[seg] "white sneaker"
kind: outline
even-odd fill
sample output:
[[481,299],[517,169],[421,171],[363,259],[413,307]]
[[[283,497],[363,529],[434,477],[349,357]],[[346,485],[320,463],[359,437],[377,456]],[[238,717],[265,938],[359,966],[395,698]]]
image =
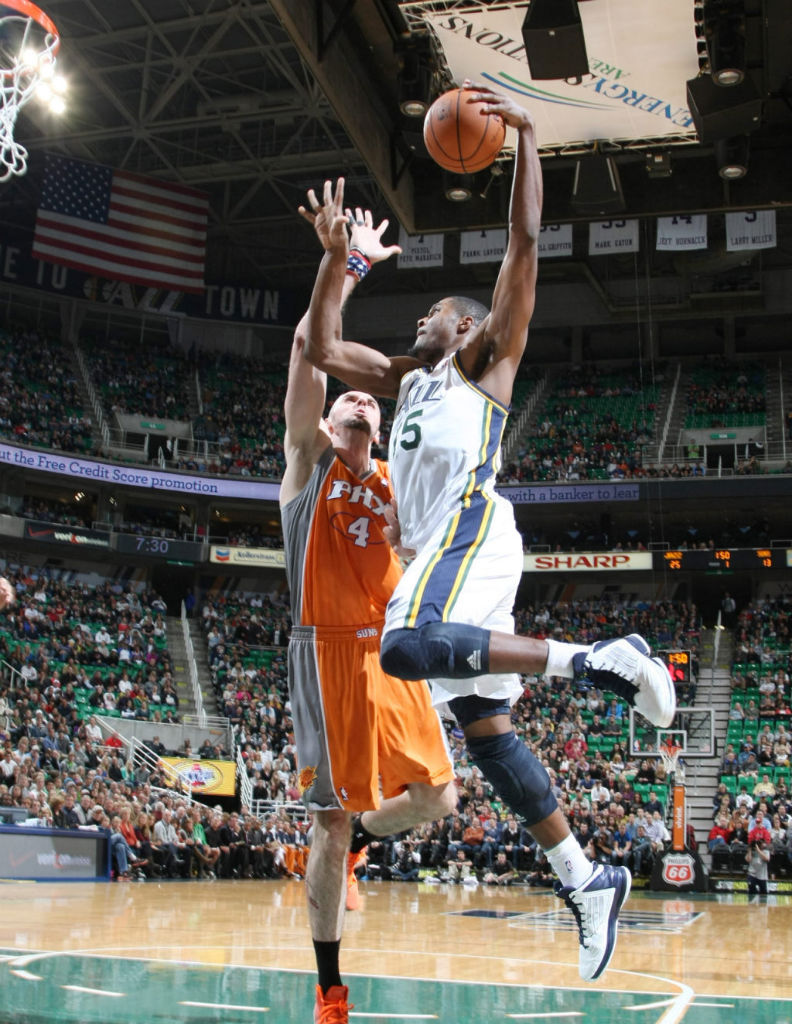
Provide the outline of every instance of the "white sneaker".
[[626,637],[596,642],[588,653],[578,653],[573,658],[574,678],[587,680],[600,689],[609,690],[624,698],[654,725],[665,728],[671,725],[676,711],[676,691],[668,669],[659,658],[650,658],[650,646],[639,634],[632,634]]
[[556,881],[555,894],[563,900],[575,916],[579,931],[579,973],[582,980],[593,981],[600,977],[610,962],[615,949],[618,926],[618,914],[629,894],[631,886],[631,876],[627,867],[614,867],[595,864],[589,877],[579,888],[563,887]]

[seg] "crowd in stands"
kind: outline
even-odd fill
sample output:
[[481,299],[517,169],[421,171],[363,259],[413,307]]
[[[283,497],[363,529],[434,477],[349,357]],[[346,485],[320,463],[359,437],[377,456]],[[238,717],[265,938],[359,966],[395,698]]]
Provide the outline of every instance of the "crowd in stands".
[[[665,841],[664,808],[667,796],[662,766],[630,749],[626,704],[596,691],[577,691],[566,682],[527,679],[524,699],[514,709],[515,728],[548,768],[561,803],[584,837],[590,833],[589,851],[597,858],[621,856],[638,871],[648,873],[655,853]],[[254,800],[295,800],[299,799],[283,649],[289,629],[288,604],[279,595],[249,597],[230,595],[206,599],[200,612],[220,711],[231,718],[253,785]],[[467,878],[519,879],[539,885],[550,884],[550,868],[524,828],[515,825],[474,766],[468,763],[460,731],[449,729],[460,792],[459,810],[451,819],[427,825],[401,840],[383,840],[368,849],[367,876],[409,880],[430,869],[434,878],[462,881]],[[638,629],[654,644],[685,647],[697,654],[701,623],[695,607],[671,602],[630,604],[591,600],[523,608],[518,614],[518,631],[586,643]],[[634,853],[632,844],[620,853],[613,851],[624,843],[619,827],[620,819],[641,853]],[[695,700],[695,673],[691,683],[681,686],[680,702]],[[657,741],[650,730],[638,733],[637,742],[648,749]],[[269,634],[274,650],[256,650],[262,634]],[[500,853],[507,854],[508,867],[501,873]],[[504,829],[521,837],[500,840]],[[487,835],[476,840],[480,827]]]
[[[714,871],[747,869],[760,872],[760,882],[781,872],[792,873],[792,720],[790,683],[792,668],[790,627],[791,605],[783,598],[752,603],[740,611],[736,623],[732,670],[732,697],[719,785],[713,797],[713,825],[707,840]],[[764,865],[758,851],[770,854]]]
[[218,447],[208,469],[215,472],[279,479],[285,467],[283,444],[285,425],[283,412],[286,378],[284,368],[279,364],[253,360],[242,360],[226,353],[202,359],[199,371],[202,389],[203,412],[193,420],[193,434],[197,441],[205,440]]
[[[96,715],[140,715],[141,707],[175,698],[163,722],[179,711],[165,641],[164,606],[156,594],[106,583],[98,586],[35,577],[22,570],[8,574],[17,591],[17,603],[1,615],[0,655],[13,669],[0,693],[0,804],[27,808],[31,821],[94,824],[110,829],[118,876],[303,877],[308,826],[277,808],[299,802],[296,755],[286,680],[286,652],[290,623],[287,595],[211,594],[197,605],[220,711],[232,720],[235,745],[247,766],[253,801],[239,816],[195,804],[168,787],[164,773],[127,762],[119,746],[106,743]],[[630,748],[627,704],[612,695],[538,677],[525,679],[524,696],[512,713],[516,731],[546,766],[558,801],[592,860],[629,865],[636,874],[649,874],[654,857],[669,841],[664,817],[669,793],[663,765],[649,755],[658,740],[652,729],[638,730]],[[749,605],[737,618],[734,676],[736,697],[730,728],[741,727],[739,740],[730,732],[712,828],[724,827],[730,866],[745,853],[738,845],[764,820],[783,860],[790,836],[790,692],[789,611],[784,601]],[[363,870],[369,878],[409,879],[425,875],[444,881],[547,885],[553,880],[545,858],[522,825],[509,814],[467,756],[461,731],[449,722],[449,742],[456,768],[459,803],[450,817],[371,846]],[[701,622],[695,606],[671,602],[634,602],[595,599],[526,606],[516,613],[519,632],[586,643],[638,630],[657,647],[690,649],[697,658]],[[185,747],[170,751],[157,738],[148,743],[154,755],[227,758],[235,753],[206,742],[197,752]],[[696,669],[691,684],[679,691],[680,704],[695,701]]]
[[[182,449],[168,463],[175,470],[279,480],[284,470],[283,440],[286,369],[281,363],[231,355],[181,351],[163,345],[160,340],[142,338],[132,346],[85,337],[80,342],[99,399],[111,425],[116,412],[160,419],[167,418],[192,421],[194,442],[189,454]],[[647,381],[640,366],[608,367],[592,363],[569,369],[554,380],[538,414],[533,432],[521,440],[520,451],[501,468],[500,484],[610,479],[701,477],[706,471],[692,444],[688,462],[645,467],[642,448],[656,440],[656,413],[664,382],[665,366],[653,366],[653,378]],[[0,435],[21,443],[80,453],[96,450],[99,437],[93,435],[91,418],[81,406],[74,351],[55,337],[30,329],[0,331],[0,349],[5,357],[5,369],[0,380]],[[760,363],[712,358],[687,371],[686,427],[763,426],[766,408],[766,369]],[[516,413],[541,376],[539,368],[525,366],[515,383],[513,406]],[[374,455],[386,457],[393,404],[384,401],[382,434]],[[757,453],[751,452],[734,467],[737,475],[752,475],[764,469]],[[342,388],[333,380],[327,398],[331,402]],[[197,413],[196,372],[203,411]]]
[[37,496],[25,495],[22,502],[21,515],[27,519],[44,522],[59,523],[79,527],[91,527],[93,518],[92,508],[84,508],[72,501],[68,503],[51,500],[47,500]]
[[89,452],[93,446],[92,419],[83,408],[76,381],[72,348],[55,338],[30,329],[0,330],[0,354],[3,368],[0,374],[0,437],[20,444],[77,453]]
[[92,587],[28,576],[23,569],[8,574],[18,596],[15,605],[4,613],[0,630],[0,656],[13,677],[14,710],[25,719],[44,708],[58,728],[63,724],[71,734],[91,712],[118,717],[177,722],[179,704],[167,642],[166,605],[156,593],[106,584]]
[[525,438],[518,457],[502,468],[501,483],[516,483],[545,481],[628,478],[646,475],[642,465],[642,446],[653,441],[655,412],[661,385],[643,381],[638,370],[626,369],[615,372],[588,365],[566,371],[562,377],[556,379],[538,420],[536,433]]
[[763,424],[766,407],[765,389],[766,385],[766,372],[763,365],[743,359],[737,366],[721,357],[711,357],[690,372],[689,380],[685,426],[689,428],[720,428]]
[[191,364],[180,351],[162,346],[160,339],[148,339],[144,336],[137,340],[134,345],[121,344],[102,338],[85,338],[80,341],[97,395],[111,424],[115,413],[181,420],[187,418],[189,404]]

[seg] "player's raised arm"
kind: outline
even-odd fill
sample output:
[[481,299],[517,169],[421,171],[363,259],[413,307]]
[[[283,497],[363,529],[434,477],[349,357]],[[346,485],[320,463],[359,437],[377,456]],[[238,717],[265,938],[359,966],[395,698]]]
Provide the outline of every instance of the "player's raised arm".
[[[344,180],[339,177],[334,190],[330,181],[324,183],[323,204],[319,202],[313,190],[308,191],[309,208],[300,207],[299,213],[312,223],[325,250],[314,287],[308,312],[305,357],[318,368],[340,379],[352,387],[375,395],[392,397],[397,395],[401,377],[408,370],[418,365],[417,361],[408,357],[390,358],[369,346],[342,340],[340,312],[343,300],[344,279],[348,271],[364,274],[372,264],[400,250],[398,246],[383,246],[380,240],[388,221],[375,230],[371,225],[370,214],[357,209],[353,220],[353,243],[357,242],[357,248],[350,249],[348,231],[351,213],[343,207]],[[360,229],[370,229],[366,237]]]
[[308,318],[307,312],[296,328],[290,356],[287,387],[284,409],[286,429],[284,439],[284,451],[286,466],[280,490],[280,502],[283,506],[299,493],[308,481],[320,455],[330,443],[329,436],[322,426],[326,392],[326,374],[310,364],[304,357],[305,335]]
[[484,100],[486,112],[500,114],[506,123],[517,130],[518,137],[508,224],[509,233],[506,253],[495,285],[490,314],[484,326],[484,336],[465,361],[467,369],[472,370],[474,361],[487,353],[488,365],[476,377],[485,389],[508,404],[515,374],[526,345],[528,328],[534,309],[537,271],[538,241],[541,224],[542,192],[542,177],[535,136],[534,122],[530,113],[509,97],[484,86],[466,82],[466,87],[474,91],[471,99]]

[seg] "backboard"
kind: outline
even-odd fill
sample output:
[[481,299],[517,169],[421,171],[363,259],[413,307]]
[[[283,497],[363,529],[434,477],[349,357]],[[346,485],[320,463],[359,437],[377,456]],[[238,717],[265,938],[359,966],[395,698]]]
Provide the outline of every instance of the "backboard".
[[683,707],[678,708],[671,725],[666,728],[656,728],[631,707],[629,718],[629,738],[631,757],[661,758],[661,746],[678,746],[680,755],[687,761],[716,756],[714,710],[709,707]]

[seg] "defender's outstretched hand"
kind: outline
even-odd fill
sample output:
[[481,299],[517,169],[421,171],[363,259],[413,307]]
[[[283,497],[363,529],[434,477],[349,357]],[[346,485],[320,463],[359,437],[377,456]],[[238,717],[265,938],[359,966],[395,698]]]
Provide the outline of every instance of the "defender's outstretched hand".
[[330,180],[325,180],[323,192],[323,202],[320,203],[313,189],[308,190],[307,196],[310,209],[303,206],[298,207],[298,212],[313,225],[320,242],[325,250],[335,249],[348,246],[347,218],[343,208],[344,178],[338,178],[334,191]]
[[389,224],[387,217],[375,228],[371,211],[356,207],[354,212],[349,208],[345,210],[351,234],[350,245],[364,253],[372,264],[388,259],[391,255],[401,253],[402,249],[397,243],[389,246],[383,244],[381,239]]
[[307,194],[309,208],[300,205],[297,212],[313,226],[324,249],[328,250],[349,244],[363,252],[371,264],[382,261],[402,251],[399,245],[384,245],[381,237],[390,225],[387,218],[375,227],[371,211],[356,206],[353,214],[352,208],[343,208],[344,179],[339,177],[334,190],[331,181],[324,181],[323,202],[320,203],[313,188]]

